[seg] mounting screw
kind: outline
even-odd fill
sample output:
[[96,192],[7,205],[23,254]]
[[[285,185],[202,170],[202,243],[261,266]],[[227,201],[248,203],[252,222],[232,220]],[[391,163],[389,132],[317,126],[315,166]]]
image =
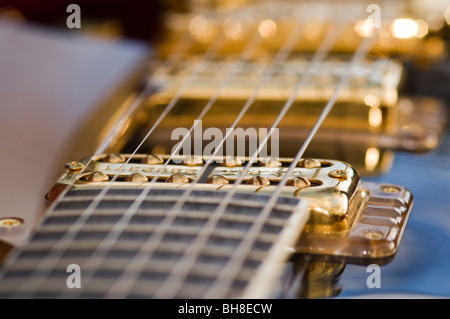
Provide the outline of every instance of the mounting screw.
[[158,155],[150,154],[141,159],[141,163],[146,164],[152,165],[161,164],[163,163],[163,159],[159,156]]
[[185,176],[181,174],[173,174],[165,179],[165,182],[170,183],[188,183],[189,181],[189,179]]
[[228,157],[223,158],[222,162],[219,163],[220,166],[229,167],[233,167],[242,166],[242,162],[239,158],[231,156],[226,156]]
[[372,240],[379,240],[383,238],[384,236],[384,235],[381,231],[373,230],[367,229],[369,230],[363,230],[361,234],[366,238]]
[[125,162],[125,158],[120,154],[116,153],[112,153],[107,155],[102,159],[103,162],[114,163],[123,163]]
[[346,180],[348,177],[348,173],[346,171],[342,170],[334,170],[330,172],[329,171],[328,176],[329,176],[336,179],[342,180]]
[[94,171],[86,176],[85,179],[86,181],[91,182],[104,182],[109,181],[109,176],[99,171]]
[[310,158],[307,158],[303,159],[298,162],[298,166],[304,168],[316,168],[321,167],[321,163],[318,160]]
[[144,183],[149,181],[147,176],[144,175],[140,173],[135,173],[128,175],[125,179],[126,182],[133,182]]
[[183,164],[187,166],[200,166],[203,164],[203,160],[202,156],[197,156],[193,155],[195,156],[189,156],[185,157],[182,161],[182,165]]
[[246,181],[246,184],[250,185],[261,186],[266,186],[270,185],[270,181],[266,178],[261,176],[256,176],[251,178]]
[[228,184],[229,182],[229,180],[225,177],[221,175],[212,175],[207,178],[206,183],[213,184]]
[[65,168],[71,171],[78,171],[84,168],[84,164],[80,163],[81,162],[71,161],[73,162],[69,162],[64,165]]
[[382,186],[381,187],[381,191],[387,193],[399,193],[400,191],[400,189],[398,187],[389,185],[384,185]]
[[17,227],[23,224],[24,223],[23,219],[12,217],[8,217],[6,218],[1,218],[0,221],[0,227],[7,228],[12,228]]
[[279,167],[283,164],[281,162],[275,159],[269,158],[264,158],[266,159],[261,159],[259,162],[259,166],[266,167]]
[[286,182],[286,186],[293,186],[298,188],[301,187],[307,187],[311,185],[311,183],[308,179],[301,177],[293,177],[295,178],[291,178]]

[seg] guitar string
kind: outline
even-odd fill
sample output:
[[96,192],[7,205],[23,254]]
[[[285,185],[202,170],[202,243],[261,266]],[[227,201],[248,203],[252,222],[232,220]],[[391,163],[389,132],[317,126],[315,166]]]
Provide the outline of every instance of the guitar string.
[[[187,248],[183,256],[171,270],[168,280],[159,288],[156,297],[173,298],[181,287],[185,279],[194,265],[196,260],[205,246],[208,239],[214,230],[215,226],[225,211],[213,213],[206,224],[197,235],[195,239]],[[286,105],[291,105],[295,97],[297,97],[300,90],[308,81],[313,74],[315,69],[323,60],[329,52],[344,27],[339,22],[342,16],[339,12],[335,14],[337,28],[331,28],[323,39],[318,48],[309,62],[306,68],[302,73],[294,88]],[[195,184],[203,173],[202,170],[183,194],[172,209],[174,211],[180,211],[182,207],[191,193]],[[225,136],[217,147],[215,152],[204,165],[203,170],[210,164],[213,158],[226,140],[227,136]],[[284,106],[283,110],[288,107]],[[281,111],[280,114],[286,113]]]
[[[131,159],[143,143],[148,136],[149,136],[151,132],[147,134],[147,135],[144,139],[140,144],[130,156],[129,159]],[[157,180],[159,175],[155,177],[149,184],[156,181]],[[205,109],[202,113],[202,115],[198,118],[200,118],[205,114],[207,110]],[[169,163],[170,159],[169,157],[169,160],[164,164],[167,165]],[[208,107],[210,107],[212,104],[213,103],[209,103]],[[245,56],[249,54],[247,54],[242,55]],[[193,126],[191,129],[192,132],[193,128]],[[181,94],[180,95],[181,97]]]
[[[324,108],[320,116],[294,160],[280,182],[277,186],[275,191],[270,197],[269,201],[258,216],[258,219],[252,224],[251,229],[246,235],[239,246],[235,251],[227,264],[216,279],[215,283],[211,286],[206,294],[206,298],[217,298],[222,296],[227,290],[230,284],[231,278],[235,278],[236,273],[242,264],[242,257],[246,255],[251,248],[251,244],[262,228],[272,209],[275,205],[288,178],[296,167],[299,160],[323,121],[336,102],[339,93],[348,81],[352,72],[346,72],[335,89],[333,95]],[[354,65],[362,60],[368,52],[373,41],[373,37],[363,39],[358,49],[351,62],[349,70],[353,70]]]
[[[164,235],[164,231],[168,229],[176,216],[176,214],[167,214],[151,236],[139,251],[139,255],[134,258],[127,267],[122,274],[116,281],[116,283],[120,283],[120,287],[114,285],[109,289],[109,293],[105,296],[107,297],[113,294],[116,299],[120,291],[120,295],[127,295],[137,280],[137,276],[140,272],[135,269],[143,269],[147,262],[149,253],[151,255],[156,247],[161,241]],[[257,87],[261,86],[269,77],[275,66],[286,58],[287,56],[293,49],[300,30],[299,25],[297,25],[290,33],[286,40],[281,47],[273,61],[265,71],[265,73],[258,84]],[[133,210],[135,212],[147,195],[144,191],[140,195]],[[131,273],[135,275],[135,277],[128,273],[128,269],[134,269]],[[125,284],[125,279],[127,282],[128,289],[124,290]],[[247,104],[246,108],[250,107],[251,103]],[[241,112],[242,117],[245,112]],[[256,97],[256,93],[252,95]],[[122,277],[127,276],[127,279]]]
[[[265,208],[266,210],[270,211],[271,207],[273,207],[273,205],[270,206]],[[274,197],[273,195],[274,203],[278,197],[276,194]],[[323,113],[323,118],[327,117],[326,116],[326,112]],[[331,105],[335,103],[331,101],[331,102],[328,103]],[[312,139],[313,134],[311,134],[309,139]],[[248,244],[249,246],[251,241],[246,241]],[[338,87],[337,92],[341,90],[341,88],[339,88]],[[284,176],[289,176],[290,174],[288,173]],[[237,258],[236,261],[240,260],[241,259]],[[307,144],[306,143],[304,148],[306,148]],[[192,251],[191,253],[190,251],[189,255],[191,256]],[[184,272],[186,268],[183,268],[183,270]],[[254,234],[254,232],[249,233],[252,234]],[[302,156],[300,155],[299,155],[298,158]],[[241,176],[245,175],[246,174],[242,174]],[[167,297],[167,296],[168,295],[164,296]],[[185,253],[187,254],[189,253]],[[341,86],[342,88],[342,85]],[[333,99],[334,101],[334,98]],[[298,163],[298,160],[297,161]],[[294,166],[295,168],[295,165]],[[180,263],[181,265],[181,262]]]
[[[60,260],[63,253],[67,247],[71,243],[90,217],[98,204],[110,188],[109,184],[107,184],[86,209],[81,213],[77,219],[64,234],[63,238],[54,245],[48,255],[36,265],[23,282],[16,289],[15,294],[28,291],[28,292],[37,291],[48,276],[54,265]],[[200,72],[202,63],[203,65],[208,58],[208,57],[214,53],[223,39],[217,38],[215,42],[214,40],[197,63],[193,71],[183,85],[187,88],[188,84],[185,83],[195,80],[195,73]],[[138,99],[134,101],[133,106],[136,107],[148,96],[143,93],[150,93],[147,91],[140,94]],[[167,107],[160,115],[157,121],[159,123],[168,114]],[[36,276],[33,280],[32,275],[39,270],[44,274],[40,277]],[[106,140],[99,149],[101,152],[108,145]],[[63,197],[62,195],[67,193],[70,187],[67,187],[59,197],[61,201]],[[119,174],[116,174],[110,181],[112,182],[118,178]],[[147,87],[150,89],[153,85],[151,83],[147,83]],[[89,163],[93,160],[95,155],[90,158]],[[171,103],[172,108],[176,103]],[[56,207],[56,203],[51,207]],[[81,172],[76,175],[80,176]],[[94,154],[99,154],[99,151]],[[128,161],[132,158],[130,157]]]
[[[84,166],[72,179],[49,207],[36,226],[34,231],[29,235],[27,237],[22,247],[26,247],[30,245],[34,234],[38,231],[48,217],[52,215],[56,206],[59,204],[74,184],[93,160],[97,156],[103,153],[103,151],[111,142],[114,139],[116,130],[122,121],[130,116],[138,107],[148,95],[152,93],[153,89],[153,85],[149,82],[147,82],[143,90],[138,95],[138,96],[130,100],[130,105],[127,111],[116,124],[114,129],[108,135],[94,153],[88,160]],[[21,253],[23,249],[15,249],[6,259],[0,270],[0,281],[3,279],[8,269],[14,265]],[[27,275],[31,278],[33,271]]]
[[[107,237],[96,247],[99,252],[94,256],[90,258],[85,262],[83,267],[90,269],[95,269],[104,261],[107,254],[115,245],[123,231],[137,211],[140,205],[139,201],[137,198],[133,203],[136,207],[132,206],[127,210],[109,232]],[[233,78],[245,65],[245,61],[258,46],[262,39],[256,31],[253,37],[249,40],[239,56],[228,71],[209,101],[208,101],[198,117],[197,120],[201,120],[205,114],[209,111],[223,90]],[[149,186],[157,181],[160,175],[156,175],[146,186],[145,190],[148,194],[151,190]],[[159,172],[163,172],[165,167],[170,163],[172,157],[170,157],[165,161],[164,165],[160,167]],[[92,276],[87,277],[85,276],[83,280],[85,285],[89,285],[89,282]],[[195,128],[195,122],[188,132],[192,132]],[[179,149],[174,149],[175,154]],[[184,141],[183,139],[179,145],[181,145]],[[143,196],[144,199],[147,196]]]
[[294,170],[316,133],[336,102],[340,92],[343,89],[350,79],[355,67],[363,61],[375,41],[378,34],[376,28],[372,26],[371,35],[363,38],[350,62],[349,66],[345,71],[341,78],[332,95],[324,107],[318,119],[308,135],[305,141],[279,183],[271,196],[269,201],[260,214],[266,218],[260,218],[251,226],[251,230],[247,232],[245,237],[225,267],[220,273],[214,284],[210,286],[208,293],[206,295],[207,298],[216,298],[222,296],[227,290],[232,278],[235,278],[237,272],[242,266],[242,258],[246,256],[251,249],[251,244],[255,238],[260,232],[263,226],[263,222],[269,215],[280,195],[283,187]]
[[271,196],[269,201],[260,214],[265,218],[258,219],[251,227],[251,229],[242,241],[238,248],[233,254],[226,266],[221,272],[215,282],[210,288],[206,296],[208,298],[216,298],[226,292],[232,278],[235,278],[236,274],[242,266],[242,259],[250,252],[251,248],[250,244],[261,230],[263,226],[263,222],[269,215],[281,193],[283,187],[294,170],[316,133],[336,102],[340,92],[350,80],[353,70],[357,64],[361,63],[369,51],[375,41],[378,34],[376,28],[372,26],[372,33],[370,36],[363,38],[354,55],[349,65],[329,100],[328,101],[315,124],[287,170]]
[[[64,189],[50,205],[38,224],[36,225],[35,229],[38,229],[45,220],[47,216],[51,215],[56,207],[75,183],[85,171],[94,158],[104,153],[115,137],[118,130],[122,122],[130,117],[149,95],[153,93],[154,89],[154,85],[150,80],[146,80],[143,89],[127,102],[123,103],[130,105],[123,108],[127,110],[116,123],[111,131],[103,140],[94,153],[90,157],[84,165],[74,176]],[[176,43],[173,49],[169,54],[167,58],[157,65],[158,68],[166,68],[170,67],[170,64],[176,62],[188,49],[193,43],[193,39],[189,32],[186,32],[185,36],[181,37],[181,40]],[[19,254],[20,250],[12,252],[9,258],[4,262],[10,264],[15,258],[15,256]],[[31,235],[25,240],[25,246],[30,243]],[[0,281],[4,273],[0,271]]]
[[[34,229],[38,229],[45,220],[47,216],[51,215],[55,208],[74,184],[84,172],[89,165],[94,159],[97,156],[104,153],[115,137],[115,135],[121,123],[132,115],[138,106],[140,106],[144,100],[151,94],[154,89],[154,86],[152,82],[148,80],[142,90],[135,96],[125,103],[125,105],[129,104],[129,106],[124,107],[127,111],[116,123],[110,133],[106,136],[93,154],[67,185],[63,191],[59,195],[51,204],[44,215]],[[189,32],[186,32],[185,36],[180,38],[182,39],[177,42],[167,58],[160,63],[157,67],[165,68],[170,67],[170,64],[178,60],[177,57],[182,56],[188,50],[189,46],[193,44],[193,39]],[[5,265],[10,263],[15,260],[15,256],[19,254],[21,250],[15,250],[11,253],[10,258],[5,259]],[[31,235],[27,237],[24,247],[25,246],[30,243]],[[0,272],[0,280],[2,277],[4,272]]]
[[[105,153],[106,150],[111,144],[116,135],[116,133],[123,122],[130,117],[149,95],[151,95],[155,89],[154,84],[150,79],[145,81],[145,87],[134,97],[130,99],[129,106],[124,107],[127,111],[117,122],[116,124],[94,153],[72,179],[51,205],[47,211],[48,214],[54,210],[54,209],[64,197],[65,195],[85,171],[92,161],[98,156]],[[193,38],[189,32],[186,32],[184,36],[176,44],[166,59],[156,66],[152,73],[158,72],[161,69],[168,68],[179,60],[179,57],[186,53],[187,51],[194,43]]]

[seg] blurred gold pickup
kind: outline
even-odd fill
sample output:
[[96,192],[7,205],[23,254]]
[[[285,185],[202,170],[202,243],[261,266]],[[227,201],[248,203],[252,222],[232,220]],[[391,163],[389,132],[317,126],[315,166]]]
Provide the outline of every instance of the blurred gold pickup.
[[[202,129],[218,128],[224,133],[232,124],[245,104],[254,97],[253,103],[236,126],[245,130],[249,128],[269,128],[288,99],[293,95],[295,99],[290,109],[279,124],[279,154],[283,157],[294,157],[341,79],[350,66],[349,57],[334,55],[311,67],[309,55],[296,55],[275,66],[264,60],[237,62],[230,58],[211,60],[202,60],[197,56],[191,56],[187,59],[158,70],[151,77],[160,90],[148,98],[145,107],[147,111],[141,119],[144,125],[134,140],[140,141],[166,106],[175,102],[174,108],[158,126],[146,143],[144,151],[170,152],[177,141],[171,140],[171,133],[178,127],[190,128],[207,103],[213,103],[211,108],[202,119]],[[307,150],[306,157],[332,158],[352,163],[363,175],[380,173],[390,167],[393,150],[416,152],[425,152],[437,146],[446,125],[446,109],[439,101],[429,98],[415,98],[397,97],[403,76],[402,66],[398,61],[384,58],[369,57],[354,68],[347,85],[340,91],[336,103]],[[297,91],[294,87],[308,71],[310,77]]]
[[189,52],[194,53],[204,52],[214,41],[220,42],[222,52],[240,52],[245,44],[255,37],[260,37],[257,50],[260,54],[277,52],[293,32],[297,35],[296,42],[292,48],[293,52],[315,52],[327,34],[339,28],[332,51],[342,53],[351,53],[355,51],[362,38],[370,36],[371,32],[369,25],[374,14],[378,16],[377,35],[371,52],[390,56],[399,55],[413,59],[430,60],[445,56],[445,44],[439,33],[446,23],[443,12],[447,9],[444,1],[440,4],[436,2],[400,0],[396,1],[345,1],[341,2],[319,1],[209,1],[202,1],[202,5],[193,6],[188,13],[168,12],[165,17],[165,32],[158,44],[158,55],[165,58],[177,45],[182,38],[189,42]]
[[[449,21],[445,15],[447,4],[427,1],[350,1],[338,2],[322,1],[220,0],[213,1],[189,2],[189,9],[168,11],[164,18],[165,30],[156,46],[156,56],[165,62],[159,64],[153,78],[161,88],[160,92],[149,99],[150,123],[174,97],[176,92],[183,91],[173,113],[162,124],[147,144],[149,150],[168,152],[174,143],[168,139],[173,129],[180,126],[189,128],[196,117],[215,94],[219,95],[212,108],[203,119],[203,128],[218,127],[225,131],[257,87],[261,86],[254,102],[237,126],[244,128],[270,127],[279,111],[292,93],[296,82],[307,67],[312,55],[319,50],[324,42],[329,41],[328,58],[315,69],[311,78],[300,90],[290,110],[279,125],[281,156],[294,157],[348,65],[349,57],[354,54],[363,39],[373,36],[374,40],[369,52],[369,58],[359,66],[347,86],[341,91],[335,106],[317,133],[305,155],[310,157],[333,158],[352,163],[362,175],[378,174],[390,168],[394,150],[413,152],[425,152],[435,148],[441,139],[446,124],[447,112],[441,101],[427,97],[401,96],[403,78],[409,78],[402,66],[404,62],[423,69],[446,56],[443,33]],[[260,83],[268,67],[279,57],[279,53],[285,54],[287,61],[278,61],[267,80]],[[239,59],[242,65],[239,70],[218,93],[224,79]],[[147,125],[139,137],[145,136]]]
[[[253,94],[257,94],[255,103],[249,111],[251,115],[247,126],[255,127],[264,123],[266,127],[270,127],[270,118],[263,120],[259,115],[263,109],[266,114],[277,114],[281,107],[291,96],[295,95],[295,103],[292,107],[292,112],[301,115],[301,121],[295,116],[284,120],[284,125],[311,127],[315,122],[323,106],[331,97],[336,87],[351,66],[346,57],[333,56],[325,61],[312,64],[308,56],[299,55],[274,66],[267,61],[247,61],[243,65],[236,61],[222,60],[204,61],[194,59],[177,63],[164,71],[153,75],[153,81],[161,86],[161,93],[151,98],[161,104],[169,101],[173,96],[188,80],[190,76],[200,68],[183,92],[183,98],[181,102],[185,108],[192,109],[194,113],[202,108],[216,93],[220,94],[214,107],[223,113],[219,120],[223,123],[232,123],[239,110]],[[375,58],[366,60],[363,64],[354,66],[348,84],[340,91],[336,108],[323,126],[328,127],[380,131],[388,130],[395,121],[395,112],[388,111],[397,104],[397,91],[402,75],[402,65],[393,60]],[[306,83],[295,92],[295,85],[308,76]],[[225,82],[225,87],[221,89]]]

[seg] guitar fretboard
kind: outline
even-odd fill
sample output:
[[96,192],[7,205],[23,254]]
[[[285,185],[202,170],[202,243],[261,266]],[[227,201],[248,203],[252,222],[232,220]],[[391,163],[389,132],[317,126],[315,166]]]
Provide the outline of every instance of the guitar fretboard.
[[[73,238],[69,234],[72,226],[77,224],[79,217],[101,190],[95,189],[76,189],[69,191],[40,226],[30,240],[29,244],[17,255],[12,266],[6,268],[0,289],[0,297],[68,298],[73,297],[99,298],[106,297],[165,297],[204,298],[221,290],[221,297],[245,297],[266,296],[287,256],[285,247],[294,243],[307,219],[307,209],[299,199],[281,197],[268,217],[261,221],[259,214],[269,196],[253,194],[236,194],[234,200],[214,225],[210,224],[212,214],[226,193],[207,191],[195,191],[168,227],[163,227],[166,215],[183,191],[175,189],[156,189],[149,194],[129,221],[116,236],[111,236],[120,222],[124,212],[131,206],[143,189],[120,189],[110,189]],[[66,284],[68,276],[67,267],[72,264],[79,265],[81,270],[81,289],[69,289]],[[262,222],[262,227],[249,243],[247,236],[257,221]],[[195,253],[188,248],[196,241],[205,243],[195,248]],[[250,251],[239,252],[244,241]],[[239,268],[227,269],[231,264],[239,265]],[[225,269],[227,276],[220,276]]]

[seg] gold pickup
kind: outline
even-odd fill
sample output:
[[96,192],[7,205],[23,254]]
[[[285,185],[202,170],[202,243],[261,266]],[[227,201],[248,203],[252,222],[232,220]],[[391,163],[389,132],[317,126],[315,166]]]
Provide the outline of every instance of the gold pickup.
[[[272,206],[267,207],[292,159],[286,158],[272,159],[260,158],[241,176],[249,158],[215,157],[208,170],[202,170],[209,158],[159,155],[103,154],[66,164],[66,171],[46,196],[53,204],[27,245],[7,261],[0,289],[0,296],[34,297],[111,297],[254,298],[282,296],[321,297],[336,295],[338,288],[335,283],[346,264],[389,263],[397,251],[412,207],[413,197],[403,186],[363,182],[358,173],[350,164],[341,161],[306,158],[300,160]],[[76,291],[65,289],[60,279],[69,263],[79,265],[88,274],[82,289]],[[233,183],[241,179],[234,194],[227,203],[227,195],[233,191]],[[181,206],[176,206],[189,191]]]
[[[336,86],[351,66],[346,57],[334,56],[314,66],[310,66],[311,60],[309,56],[296,56],[279,65],[271,67],[268,61],[249,61],[236,72],[232,73],[233,63],[224,61],[184,61],[163,72],[154,74],[153,80],[160,88],[160,92],[149,98],[150,107],[155,114],[159,114],[161,109],[167,105],[193,72],[196,65],[201,64],[201,70],[187,89],[183,91],[183,97],[178,103],[178,108],[185,113],[175,112],[163,125],[174,124],[178,126],[187,125],[188,119],[199,112],[218,91],[219,95],[211,111],[203,119],[204,127],[222,127],[231,124],[245,103],[256,93],[256,98],[247,113],[239,123],[240,127],[269,127],[285,102],[294,95],[295,101],[287,115],[280,124],[280,135],[295,134],[300,142],[306,137],[295,133],[305,131],[313,126],[324,106],[331,97]],[[322,130],[341,130],[355,132],[392,133],[397,123],[397,111],[398,89],[402,76],[402,65],[394,60],[374,58],[368,59],[354,70],[348,84],[341,91],[333,109],[322,125]],[[309,80],[296,91],[294,86],[301,81],[304,76]],[[232,72],[231,79],[226,77]],[[226,83],[225,87],[221,88],[222,83]]]
[[[390,259],[397,251],[412,205],[413,198],[410,192],[402,186],[363,182],[354,167],[347,163],[335,160],[304,159],[299,161],[298,167],[292,172],[292,176],[282,188],[281,196],[288,198],[301,198],[309,204],[309,220],[298,243],[292,247],[292,252],[300,254],[318,254],[364,261]],[[245,166],[249,158],[235,158],[232,165],[226,165],[231,161],[220,157],[215,158],[208,172],[199,178],[199,182],[191,185],[192,181],[197,178],[208,158],[197,157],[194,162],[191,157],[173,156],[167,166],[163,164],[169,159],[169,155],[150,155],[136,154],[130,160],[130,154],[97,155],[91,160],[86,159],[79,162],[68,163],[66,172],[47,195],[47,200],[54,201],[69,184],[72,189],[126,188],[131,189],[148,187],[153,178],[157,178],[149,187],[160,190],[169,189],[187,190],[192,187],[196,190],[224,192],[229,192]],[[270,196],[274,192],[292,160],[288,158],[280,158],[276,164],[268,165],[266,160],[259,158],[257,163],[251,166],[236,191],[243,194],[254,194]]]
[[[334,89],[350,66],[348,56],[334,55],[311,68],[311,56],[297,54],[278,65],[271,66],[269,61],[257,60],[235,62],[233,58],[223,59],[203,60],[197,55],[162,68],[153,74],[152,80],[159,90],[148,97],[141,110],[143,124],[133,140],[141,141],[164,109],[175,102],[173,109],[152,133],[152,138],[145,142],[143,152],[169,153],[176,142],[172,138],[172,134],[177,127],[189,128],[205,106],[212,103],[211,109],[202,117],[202,129],[219,128],[224,135],[246,103],[254,98],[249,108],[237,125],[246,133],[248,129],[270,127],[286,101],[294,94],[294,102],[278,126],[280,156],[292,157],[305,139],[332,94]],[[348,84],[342,89],[333,108],[321,126],[305,155],[309,157],[332,158],[352,163],[362,175],[375,175],[390,169],[394,151],[425,152],[433,149],[439,144],[446,126],[446,108],[440,101],[430,98],[409,98],[398,94],[404,75],[403,67],[398,61],[384,58],[369,57],[354,70]],[[295,86],[304,76],[308,76],[308,80],[295,93]]]
[[[445,10],[445,4],[429,3],[422,1],[367,1],[331,3],[327,1],[222,1],[219,6],[215,0],[215,6],[198,5],[192,8],[191,12],[182,14],[168,11],[165,23],[165,31],[157,51],[162,58],[168,55],[183,37],[191,42],[190,53],[204,52],[215,41],[221,39],[223,46],[221,51],[228,53],[240,52],[243,46],[256,36],[262,37],[257,50],[259,55],[276,52],[293,32],[298,32],[298,40],[292,49],[297,52],[315,52],[326,35],[339,27],[340,31],[336,36],[333,52],[354,52],[361,39],[371,35],[370,24],[375,15],[379,14],[379,23],[376,27],[379,34],[370,52],[385,55],[399,55],[421,61],[442,58],[445,54],[445,44],[438,32],[440,23],[444,22],[436,18],[436,14],[439,9]],[[301,26],[302,33],[295,28]]]
[[[191,127],[192,121],[205,105],[220,91],[212,109],[204,118],[204,127],[218,127],[224,131],[259,85],[261,86],[251,107],[238,125],[243,128],[256,127],[269,127],[283,105],[293,93],[293,88],[309,64],[313,53],[317,54],[322,44],[331,38],[332,44],[327,52],[327,56],[314,71],[312,77],[299,91],[289,113],[280,124],[280,156],[293,157],[297,148],[288,146],[302,143],[348,64],[347,54],[353,54],[364,39],[374,34],[374,42],[369,52],[369,58],[361,64],[347,87],[342,90],[336,103],[304,156],[322,158],[332,158],[352,163],[362,175],[376,175],[387,171],[392,165],[393,151],[424,152],[434,149],[441,139],[446,123],[446,108],[439,100],[402,96],[402,80],[406,75],[400,62],[417,63],[419,68],[430,61],[437,61],[445,56],[445,45],[437,26],[446,22],[434,19],[436,9],[424,1],[371,2],[367,1],[336,3],[325,1],[215,1],[192,5],[188,13],[169,12],[165,21],[166,31],[156,49],[157,60],[153,80],[161,90],[147,100],[149,124],[138,135],[141,139],[161,111],[186,84],[175,106],[176,114],[172,113],[153,134],[144,152],[170,152],[173,142],[168,138],[175,127]],[[377,12],[382,20],[371,32],[370,24]],[[228,80],[224,80],[238,64],[240,70]],[[260,82],[272,66],[266,81]],[[275,64],[280,52],[283,58]]]

